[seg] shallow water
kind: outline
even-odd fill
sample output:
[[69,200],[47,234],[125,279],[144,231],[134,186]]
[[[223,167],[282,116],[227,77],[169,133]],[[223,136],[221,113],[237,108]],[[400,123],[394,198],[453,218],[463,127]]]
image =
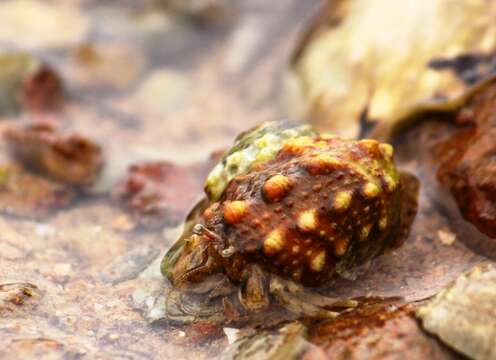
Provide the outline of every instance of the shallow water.
[[[221,332],[213,340],[203,334],[211,329],[176,329],[153,320],[160,319],[165,283],[159,272],[159,259],[176,239],[181,229],[172,227],[150,231],[131,231],[121,220],[126,213],[107,196],[130,163],[146,160],[172,160],[178,164],[206,160],[211,152],[227,147],[237,134],[261,121],[283,118],[286,114],[281,91],[285,66],[302,25],[319,1],[233,1],[233,15],[204,27],[186,17],[159,7],[156,2],[79,1],[44,3],[28,0],[0,2],[0,23],[3,17],[15,18],[6,30],[0,25],[0,48],[7,53],[26,52],[52,66],[61,76],[69,96],[57,119],[103,146],[105,157],[104,173],[99,182],[66,209],[35,219],[7,216],[0,218],[0,283],[30,283],[38,289],[20,306],[9,309],[0,301],[0,356],[27,357],[68,357],[153,359],[166,358],[210,358],[224,350],[229,341]],[[380,257],[358,272],[355,280],[339,280],[328,289],[334,296],[353,297],[371,296],[402,297],[408,302],[418,301],[433,295],[448,282],[480,260],[458,240],[456,225],[443,215],[424,183],[420,192],[419,209],[409,237],[401,247]],[[403,153],[400,146],[398,166],[426,180],[418,164]],[[31,115],[0,109],[5,124],[22,120]],[[46,16],[60,16],[68,21],[55,22],[46,31]]]

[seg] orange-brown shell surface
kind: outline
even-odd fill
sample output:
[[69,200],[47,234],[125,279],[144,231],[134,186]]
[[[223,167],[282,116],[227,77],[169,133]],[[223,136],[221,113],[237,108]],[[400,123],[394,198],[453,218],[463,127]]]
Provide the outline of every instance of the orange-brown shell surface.
[[225,249],[230,249],[229,256],[222,257],[223,266],[230,279],[240,281],[247,264],[258,263],[271,272],[290,278],[307,285],[318,285],[353,266],[381,253],[391,242],[398,227],[401,202],[401,183],[392,159],[393,149],[390,145],[373,140],[352,141],[324,135],[312,137],[303,136],[287,140],[275,158],[267,162],[255,165],[246,173],[235,177],[228,185],[219,201],[211,205],[203,214],[204,225],[223,239]]

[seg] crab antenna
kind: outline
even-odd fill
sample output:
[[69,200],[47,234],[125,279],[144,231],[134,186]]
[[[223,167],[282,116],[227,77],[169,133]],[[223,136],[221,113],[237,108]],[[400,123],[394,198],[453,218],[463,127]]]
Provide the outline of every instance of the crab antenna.
[[204,235],[211,239],[220,247],[224,248],[225,246],[225,242],[222,237],[219,236],[219,235],[212,231],[206,228],[204,225],[200,224],[196,224],[193,229],[193,233],[197,235]]

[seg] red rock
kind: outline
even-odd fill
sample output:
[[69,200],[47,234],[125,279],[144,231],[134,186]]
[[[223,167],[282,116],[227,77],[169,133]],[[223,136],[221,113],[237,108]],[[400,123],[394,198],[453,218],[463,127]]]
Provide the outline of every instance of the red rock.
[[436,149],[439,165],[437,176],[441,183],[448,188],[454,197],[464,217],[477,227],[483,233],[491,237],[496,237],[496,105],[496,85],[493,85],[472,97],[458,114],[456,120],[458,127],[452,136],[439,144]]
[[119,200],[132,215],[135,220],[144,227],[153,229],[166,225],[175,225],[181,222],[187,213],[201,196],[204,179],[213,164],[212,160],[188,165],[179,165],[165,161],[157,161],[131,165],[126,176],[116,187],[113,192],[113,197]]
[[14,126],[7,129],[4,135],[9,150],[13,157],[28,168],[56,180],[75,185],[90,185],[95,181],[103,166],[103,157],[101,147],[90,140],[76,133],[68,133],[49,123],[34,123],[26,125]]
[[365,359],[369,360],[374,359],[434,359],[438,360],[455,358],[454,353],[423,332],[417,323],[413,315],[413,307],[409,306],[397,307],[385,304],[376,304],[374,305],[367,305],[350,313],[346,313],[333,320],[310,327],[309,334],[309,341],[316,346],[312,347],[301,358],[305,360],[324,359],[341,359],[354,360]]
[[24,80],[20,92],[20,99],[24,108],[30,112],[49,112],[57,110],[62,106],[64,95],[63,83],[58,74],[50,67],[46,65],[43,65]]

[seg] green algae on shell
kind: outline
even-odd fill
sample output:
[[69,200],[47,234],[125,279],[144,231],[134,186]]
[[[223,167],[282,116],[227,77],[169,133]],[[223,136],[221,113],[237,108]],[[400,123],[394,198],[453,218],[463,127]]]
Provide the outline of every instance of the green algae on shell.
[[224,156],[220,162],[214,168],[207,177],[205,184],[205,190],[210,200],[215,201],[219,198],[226,187],[235,176],[245,173],[254,164],[268,161],[274,158],[282,147],[285,140],[301,136],[307,136],[315,134],[314,130],[308,125],[303,125],[294,127],[290,127],[286,122],[275,122],[264,123],[250,130],[239,135],[232,147]]

